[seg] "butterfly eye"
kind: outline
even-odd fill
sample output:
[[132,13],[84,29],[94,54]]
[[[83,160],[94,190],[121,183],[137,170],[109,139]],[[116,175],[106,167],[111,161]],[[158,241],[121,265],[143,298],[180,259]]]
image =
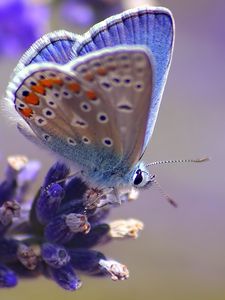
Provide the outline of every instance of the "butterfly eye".
[[143,180],[142,171],[141,169],[138,169],[135,174],[134,177],[134,182],[133,180],[134,185],[138,185],[142,183]]
[[149,180],[149,174],[148,172],[143,170],[139,168],[135,171],[133,178],[133,185],[137,187],[144,187],[148,184]]

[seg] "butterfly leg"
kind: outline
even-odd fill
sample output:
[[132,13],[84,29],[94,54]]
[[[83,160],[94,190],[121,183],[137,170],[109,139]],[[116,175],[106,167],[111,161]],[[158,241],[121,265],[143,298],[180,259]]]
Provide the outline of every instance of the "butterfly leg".
[[137,199],[139,196],[139,190],[137,188],[133,187],[128,187],[130,188],[119,188],[118,191],[120,202],[122,203],[130,201],[137,200]]
[[91,187],[87,190],[85,199],[86,205],[86,210],[89,209],[101,208],[106,206],[109,205],[114,205],[121,204],[121,202],[119,198],[117,193],[114,188],[98,189],[100,188]]

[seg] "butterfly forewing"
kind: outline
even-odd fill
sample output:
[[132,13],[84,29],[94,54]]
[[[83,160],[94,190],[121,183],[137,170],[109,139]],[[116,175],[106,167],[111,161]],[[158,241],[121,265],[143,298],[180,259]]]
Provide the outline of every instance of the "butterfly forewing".
[[108,47],[112,47],[120,45],[142,45],[150,49],[154,61],[155,81],[151,98],[151,113],[149,114],[147,128],[142,152],[144,152],[147,145],[152,135],[157,117],[160,104],[169,69],[172,56],[174,40],[174,33],[175,29],[174,20],[171,12],[167,9],[163,7],[158,7],[145,6],[133,8],[113,16],[93,26],[89,31],[84,34],[82,39],[74,45],[73,50],[79,56]]
[[59,30],[52,32],[46,34],[36,41],[24,54],[19,61],[14,71],[16,73],[24,69],[24,67],[35,63],[50,62],[54,62],[62,65],[68,62],[77,55],[71,50],[78,42],[82,36],[63,30]]
[[[138,161],[142,152],[149,111],[152,88],[152,68],[148,52],[142,47],[117,47],[110,49],[102,50],[73,61],[65,67],[43,64],[36,67],[32,66],[26,71],[30,74],[24,77],[22,83],[16,91],[15,100],[16,109],[42,141],[49,143],[51,149],[51,138],[57,138],[62,140],[76,152],[76,146],[82,144],[84,148],[93,145],[99,149],[106,148],[119,155],[123,159],[127,159],[131,166]],[[60,143],[54,150],[63,155]],[[72,160],[77,159],[74,155]]]

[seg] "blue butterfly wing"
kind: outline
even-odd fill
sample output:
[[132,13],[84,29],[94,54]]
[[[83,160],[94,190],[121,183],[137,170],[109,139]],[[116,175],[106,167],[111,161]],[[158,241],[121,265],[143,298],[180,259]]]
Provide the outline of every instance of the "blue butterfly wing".
[[50,62],[54,62],[61,65],[65,64],[75,57],[77,56],[72,51],[73,46],[77,43],[81,36],[62,30],[52,32],[45,35],[38,40],[27,50],[18,63],[14,71],[16,73],[21,70],[25,67],[31,64],[35,63]]
[[116,45],[146,45],[151,52],[154,60],[154,86],[145,134],[145,141],[142,150],[143,153],[152,135],[157,117],[160,104],[169,69],[173,49],[174,37],[174,23],[172,15],[170,11],[164,8],[154,8],[147,7],[128,10],[118,15],[111,17],[100,23],[94,26],[85,34],[82,43],[76,43],[73,50],[77,55],[81,56],[93,51],[107,47],[112,47]]

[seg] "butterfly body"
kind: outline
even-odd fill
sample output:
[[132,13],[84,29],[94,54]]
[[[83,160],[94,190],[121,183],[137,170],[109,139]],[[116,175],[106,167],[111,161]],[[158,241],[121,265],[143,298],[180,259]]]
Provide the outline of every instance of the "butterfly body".
[[18,127],[22,133],[36,143],[56,153],[61,157],[70,161],[84,172],[85,176],[98,186],[116,188],[121,186],[140,185],[143,178],[148,182],[149,176],[140,160],[145,150],[152,133],[157,116],[161,98],[170,63],[173,43],[173,20],[169,11],[161,8],[152,9],[147,7],[128,11],[113,17],[95,26],[83,37],[62,32],[50,34],[35,43],[20,61],[14,72],[14,76],[7,89],[7,98],[14,106],[20,118]]
[[73,149],[64,141],[56,138],[51,141],[50,149],[57,153],[64,153],[64,158],[68,159],[69,161],[74,163],[75,167],[77,167],[82,170],[86,178],[91,181],[94,185],[106,187],[115,187],[121,185],[130,185],[131,179],[134,172],[128,162],[120,159],[122,158],[119,155],[108,150],[99,145],[85,145],[81,142],[76,145],[76,150]]

